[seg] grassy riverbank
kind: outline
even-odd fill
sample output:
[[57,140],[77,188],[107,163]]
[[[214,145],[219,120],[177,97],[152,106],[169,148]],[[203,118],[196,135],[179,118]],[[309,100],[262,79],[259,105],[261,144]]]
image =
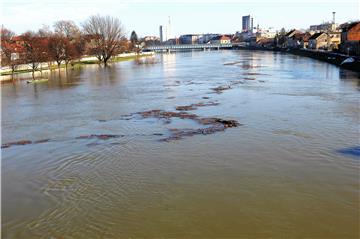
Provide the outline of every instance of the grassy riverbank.
[[[81,67],[85,65],[100,64],[100,62],[96,59],[86,59],[85,57],[85,60],[79,60],[68,64],[68,68],[70,69],[77,68]],[[140,54],[138,55],[118,56],[111,58],[110,63],[118,62],[135,60],[136,58],[150,56],[153,54]],[[14,71],[14,75],[26,73],[30,73],[33,71],[30,69],[20,69]],[[52,66],[42,68],[41,71],[54,70],[58,69],[58,66],[55,64],[50,65]],[[12,71],[10,70],[5,70],[1,72],[0,71],[0,76],[8,76],[12,75]],[[61,63],[60,68],[62,69],[66,67],[66,65]],[[40,72],[40,68],[35,71],[36,72]],[[3,79],[0,80],[3,81]]]

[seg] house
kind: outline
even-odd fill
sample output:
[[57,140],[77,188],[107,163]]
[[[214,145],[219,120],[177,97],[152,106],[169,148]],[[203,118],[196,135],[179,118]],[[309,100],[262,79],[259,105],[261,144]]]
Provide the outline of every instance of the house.
[[328,36],[327,34],[323,32],[319,32],[312,35],[309,39],[308,48],[311,49],[327,49],[328,43]]
[[338,49],[341,42],[341,32],[328,32],[327,49],[329,50],[333,50]]
[[256,37],[261,38],[270,38],[274,39],[275,38],[277,33],[276,32],[271,30],[272,29],[257,29],[259,30],[255,33]]
[[273,38],[259,38],[261,39],[257,39],[256,44],[258,46],[267,48],[271,48],[275,46],[275,39]]
[[282,46],[282,47],[287,48],[291,48],[291,47],[293,44],[293,39],[292,39],[295,34],[298,34],[303,33],[301,31],[294,29],[285,34],[284,38],[284,42]]
[[309,40],[311,36],[312,35],[308,32],[304,33],[301,37],[301,48],[308,48]]
[[289,48],[298,49],[303,48],[307,48],[308,46],[309,39],[311,36],[311,34],[307,32],[305,33],[304,33],[299,32],[292,35],[292,36],[287,39],[287,47]]
[[339,48],[341,52],[342,52],[349,55],[360,55],[360,21],[355,22],[342,24],[340,27],[341,31],[341,43]]
[[[2,59],[6,56],[7,60],[14,61],[19,60],[24,52],[24,48],[23,39],[22,41],[21,37],[14,37],[7,41],[5,41],[5,40],[1,42],[0,53],[1,51]],[[7,64],[10,62],[5,61],[1,63],[3,64]],[[17,40],[20,39],[21,39],[21,41]]]

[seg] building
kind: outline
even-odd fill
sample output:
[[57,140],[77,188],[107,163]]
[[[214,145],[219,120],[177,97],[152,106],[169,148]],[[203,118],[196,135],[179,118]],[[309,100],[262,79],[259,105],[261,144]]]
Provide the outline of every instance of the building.
[[210,42],[212,44],[230,44],[231,42],[231,38],[229,36],[223,35],[219,35],[221,36],[217,36],[211,39]]
[[181,35],[179,38],[179,43],[182,44],[197,44],[199,39],[200,35],[196,34],[187,34],[185,35]]
[[358,22],[345,23],[341,25],[340,24],[341,34],[341,38],[340,51],[346,54],[351,55],[360,55],[360,21],[356,21]]
[[246,42],[250,41],[251,38],[255,37],[253,33],[251,32],[236,32],[234,37],[236,42]]
[[282,47],[286,48],[290,48],[293,47],[294,43],[293,45],[294,38],[293,37],[297,34],[302,34],[302,32],[298,30],[294,29],[286,33],[284,37],[284,41]]
[[328,45],[328,36],[327,34],[323,32],[319,32],[312,35],[309,39],[309,43],[308,48],[311,49],[327,49]]
[[143,43],[147,46],[159,45],[161,42],[160,43],[160,38],[156,36],[145,36],[142,40]]
[[327,49],[330,50],[334,50],[338,49],[341,42],[341,32],[328,32]]
[[255,37],[262,38],[275,38],[276,34],[277,34],[276,31],[272,31],[271,29],[258,29],[255,35],[257,36]]
[[[20,59],[23,54],[25,49],[24,46],[25,45],[24,42],[23,36],[13,36],[9,41],[5,40],[4,41],[2,40],[0,48],[1,57],[3,60],[3,56],[10,56],[10,61],[15,61],[20,60]],[[9,64],[9,62],[3,61],[2,62],[3,65]]]
[[205,34],[203,34],[199,36],[198,41],[199,44],[205,44],[207,43],[212,39],[216,37],[221,35],[222,34],[207,33]]
[[256,46],[258,46],[268,48],[273,48],[275,45],[274,38],[259,38],[261,39],[257,39],[256,42]]
[[242,19],[242,31],[245,32],[252,32],[253,30],[253,18],[249,15],[245,16],[243,16]]
[[332,22],[327,22],[329,23],[325,23],[317,25],[311,25],[310,27],[310,31],[315,32],[313,33],[324,32],[332,32],[336,31],[337,25],[336,23]]
[[159,34],[160,42],[163,42],[163,27],[161,24],[159,27]]

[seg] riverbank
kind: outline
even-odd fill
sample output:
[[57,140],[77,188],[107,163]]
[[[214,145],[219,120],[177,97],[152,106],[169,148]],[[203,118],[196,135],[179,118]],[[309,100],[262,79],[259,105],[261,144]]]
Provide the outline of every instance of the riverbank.
[[[270,51],[281,52],[307,57],[318,60],[326,62],[337,66],[341,68],[352,70],[358,72],[360,72],[360,58],[355,56],[348,56],[343,54],[332,52],[322,51],[318,51],[303,49],[289,49],[277,48],[257,47],[253,47],[247,46],[249,47],[239,47],[236,49],[251,50],[255,50]],[[340,64],[349,57],[353,58],[355,61],[349,64]]]
[[[150,56],[154,54],[153,52],[145,52],[138,54],[134,53],[130,53],[120,54],[112,58],[109,62],[118,62],[135,60],[138,57],[143,57]],[[88,57],[84,57],[77,61],[68,64],[68,68],[76,68],[91,64],[100,64],[97,58],[93,56]],[[0,82],[12,81],[11,80],[12,73],[10,67],[2,67],[0,71]],[[57,70],[58,66],[54,63],[51,64],[47,63],[41,63],[41,65],[35,73],[47,72],[48,71]],[[33,72],[29,65],[25,64],[18,67],[18,69],[14,71],[14,75],[25,74]],[[66,68],[65,64],[61,64],[59,69],[64,69]]]

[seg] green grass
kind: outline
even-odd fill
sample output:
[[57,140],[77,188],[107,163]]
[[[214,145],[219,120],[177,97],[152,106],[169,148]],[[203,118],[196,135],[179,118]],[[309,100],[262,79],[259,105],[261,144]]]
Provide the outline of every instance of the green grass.
[[[32,72],[32,70],[30,69],[27,69],[23,70],[16,70],[15,69],[14,74],[27,73]],[[12,73],[12,72],[10,69],[9,71],[1,72],[0,76],[1,75],[2,76],[11,75]]]

